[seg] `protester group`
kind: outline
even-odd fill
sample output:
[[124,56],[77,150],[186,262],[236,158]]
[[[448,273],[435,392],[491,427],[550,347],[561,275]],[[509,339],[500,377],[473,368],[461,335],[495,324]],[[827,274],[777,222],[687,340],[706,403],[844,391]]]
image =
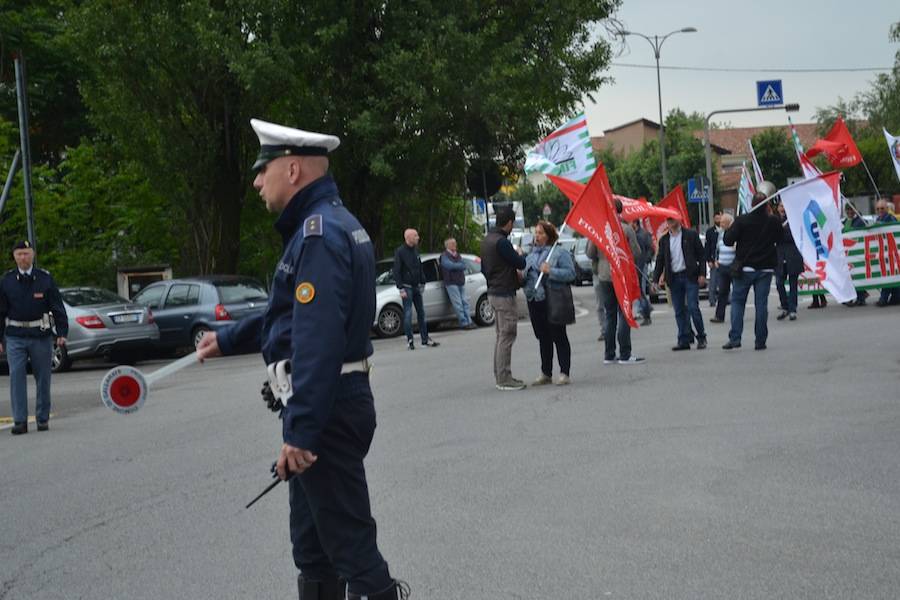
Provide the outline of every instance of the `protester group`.
[[[754,309],[754,350],[766,350],[768,339],[768,298],[773,280],[779,297],[777,320],[798,320],[799,280],[806,267],[794,240],[784,207],[770,184],[753,195],[750,211],[738,216],[719,210],[702,238],[697,231],[684,226],[681,218],[668,217],[657,241],[640,218],[624,219],[622,200],[612,200],[640,283],[640,296],[634,301],[634,312],[641,317],[640,326],[652,325],[651,290],[665,293],[675,314],[676,336],[672,351],[708,348],[707,328],[700,307],[700,290],[707,284],[709,306],[716,309],[708,324],[729,324],[724,350],[742,348],[745,307],[752,294]],[[496,336],[493,359],[495,384],[498,390],[511,391],[527,387],[526,382],[511,375],[512,349],[517,337],[518,312],[516,294],[522,288],[533,333],[537,340],[541,367],[531,386],[570,384],[571,348],[566,329],[576,318],[570,286],[575,280],[577,270],[571,253],[555,246],[560,234],[555,225],[543,219],[534,224],[534,244],[526,252],[509,242],[516,216],[510,207],[498,207],[495,213],[495,225],[481,241],[481,262],[495,319]],[[620,302],[607,255],[589,241],[586,253],[591,260],[596,308],[605,365],[636,365],[646,360],[632,351],[632,328]],[[415,307],[422,346],[439,346],[429,335],[421,294],[425,281],[417,249],[419,237],[415,229],[408,229],[394,256],[394,277],[404,305],[404,329],[409,350],[415,349],[411,314]],[[448,238],[439,260],[444,286],[462,329],[473,329],[465,286],[465,267],[454,238]],[[876,224],[897,222],[892,202],[878,200]],[[861,229],[867,226],[851,203],[846,204],[845,228]],[[883,288],[875,305],[900,304],[900,287]],[[825,292],[813,293],[809,309],[826,307]],[[861,290],[846,306],[865,306],[868,292]],[[558,376],[553,378],[555,354]]]

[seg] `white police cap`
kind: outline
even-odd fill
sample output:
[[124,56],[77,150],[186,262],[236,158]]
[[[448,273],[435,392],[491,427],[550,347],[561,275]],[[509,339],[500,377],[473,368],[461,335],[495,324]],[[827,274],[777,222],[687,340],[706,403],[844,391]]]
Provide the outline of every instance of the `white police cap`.
[[256,171],[275,158],[292,155],[297,156],[323,156],[338,147],[341,140],[336,136],[307,131],[288,127],[256,119],[251,119],[251,125],[258,137],[261,147],[257,159],[252,168]]

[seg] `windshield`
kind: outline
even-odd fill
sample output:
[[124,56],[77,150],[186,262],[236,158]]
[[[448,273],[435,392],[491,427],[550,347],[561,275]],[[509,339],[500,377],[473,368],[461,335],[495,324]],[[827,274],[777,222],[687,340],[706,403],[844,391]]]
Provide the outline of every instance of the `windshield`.
[[587,246],[588,241],[587,238],[579,238],[576,243],[575,249],[577,253],[585,253]]
[[215,282],[214,284],[218,291],[220,296],[221,302],[225,304],[253,301],[264,301],[268,299],[268,295],[265,289],[260,283],[253,280],[243,280],[232,282]]
[[567,239],[563,240],[561,239],[558,243],[560,247],[570,251],[574,249],[576,244],[576,240],[572,239]]
[[76,288],[78,289],[61,290],[60,292],[65,302],[71,306],[80,306],[100,304],[119,303],[128,303],[128,301],[109,291],[97,288]]

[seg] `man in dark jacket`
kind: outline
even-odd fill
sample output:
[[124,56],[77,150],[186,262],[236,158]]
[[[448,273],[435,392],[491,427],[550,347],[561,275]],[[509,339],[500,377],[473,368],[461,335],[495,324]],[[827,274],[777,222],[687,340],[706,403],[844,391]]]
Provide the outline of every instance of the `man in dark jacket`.
[[[776,264],[776,287],[781,304],[781,310],[776,320],[783,320],[787,317],[793,322],[797,317],[798,295],[798,279],[804,268],[802,256],[796,246],[789,226],[783,205],[779,203],[777,210],[779,219],[783,229],[783,238],[776,246],[777,259]],[[785,280],[789,281],[787,289],[785,289]]]
[[[867,225],[864,219],[858,213],[852,204],[847,203],[845,209],[847,218],[844,224],[845,231],[848,229],[865,229]],[[865,290],[857,290],[857,299],[849,303],[850,306],[864,306],[869,295],[869,292]]]
[[409,350],[415,350],[413,338],[412,319],[412,307],[415,306],[422,345],[434,347],[440,345],[429,338],[426,317],[422,297],[422,292],[426,282],[418,250],[419,234],[415,229],[407,229],[404,233],[404,242],[395,251],[393,267],[393,274],[395,283],[400,292],[404,310],[404,331],[406,335]]
[[721,221],[722,211],[716,211],[714,215],[713,226],[707,229],[704,242],[705,256],[709,270],[708,294],[708,298],[710,306],[716,306],[717,300],[718,276],[718,270],[715,264],[715,256],[719,237],[723,232],[721,225]]
[[767,195],[758,191],[753,198],[753,209],[735,219],[734,224],[724,233],[724,244],[736,246],[736,256],[732,266],[733,282],[730,338],[722,349],[740,348],[743,329],[743,320],[747,298],[751,287],[754,291],[755,313],[755,350],[762,350],[766,348],[767,334],[767,305],[769,292],[777,261],[776,243],[782,241],[784,229],[778,217],[772,215],[770,206],[758,206],[766,201]]
[[469,329],[478,328],[472,321],[469,313],[470,309],[465,289],[467,265],[458,251],[456,240],[452,237],[445,240],[445,250],[440,257],[441,271],[445,290],[457,315],[460,328]]
[[703,319],[699,306],[699,289],[705,281],[706,271],[705,252],[698,233],[694,230],[682,228],[680,221],[673,218],[667,219],[668,232],[659,239],[656,265],[653,278],[661,287],[665,285],[669,288],[676,319],[678,333],[677,344],[671,349],[675,351],[688,350],[693,340],[694,335],[691,329],[691,320],[696,328],[697,349],[706,349],[707,341]]
[[523,381],[513,378],[511,374],[511,350],[517,335],[518,309],[516,303],[516,293],[520,285],[519,271],[525,268],[525,259],[514,250],[508,236],[513,227],[515,214],[511,208],[503,207],[496,210],[496,226],[483,239],[481,246],[482,271],[487,281],[488,289],[488,297],[495,314],[496,342],[494,352],[494,373],[497,389],[504,391],[520,390],[526,387]]

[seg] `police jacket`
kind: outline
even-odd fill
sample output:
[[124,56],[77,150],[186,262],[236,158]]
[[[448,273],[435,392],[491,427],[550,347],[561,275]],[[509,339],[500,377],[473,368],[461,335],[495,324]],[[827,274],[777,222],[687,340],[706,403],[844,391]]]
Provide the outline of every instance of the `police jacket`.
[[16,268],[7,271],[0,281],[0,339],[6,336],[37,337],[54,335],[51,330],[38,327],[19,327],[6,324],[7,319],[22,322],[38,321],[46,314],[51,314],[55,325],[56,337],[68,337],[68,321],[61,295],[50,273],[34,266],[29,274],[23,274]]
[[743,267],[750,267],[756,270],[775,269],[777,260],[776,244],[784,239],[784,229],[791,230],[782,227],[780,219],[767,213],[765,207],[738,216],[724,234],[724,243],[730,246],[737,244],[735,260]]
[[519,286],[519,281],[517,271],[525,268],[525,258],[521,256],[514,250],[506,232],[498,228],[493,228],[482,241],[481,248],[482,271],[487,281],[489,295],[514,296]]
[[261,350],[266,364],[290,358],[293,394],[282,411],[284,443],[318,452],[320,434],[330,420],[344,363],[360,361],[373,354],[370,334],[375,312],[375,266],[373,246],[367,233],[356,218],[344,207],[333,178],[327,175],[309,184],[295,195],[275,223],[275,228],[282,236],[284,251],[275,271],[267,309],[263,315],[242,320],[218,333],[218,344],[224,355]]
[[409,287],[417,287],[426,283],[419,254],[416,247],[411,247],[405,243],[397,248],[394,255],[393,271],[394,279],[398,288]]

